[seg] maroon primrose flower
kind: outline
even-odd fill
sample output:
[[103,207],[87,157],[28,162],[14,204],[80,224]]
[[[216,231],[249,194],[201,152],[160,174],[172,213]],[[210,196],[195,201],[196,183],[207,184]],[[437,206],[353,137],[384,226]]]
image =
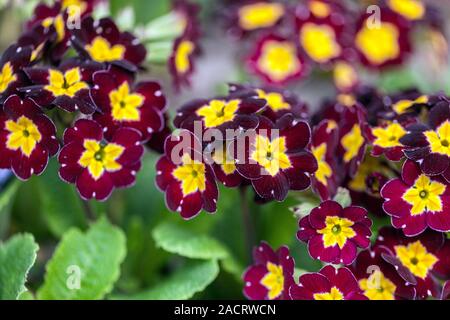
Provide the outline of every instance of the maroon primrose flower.
[[337,170],[337,162],[335,158],[335,155],[338,142],[338,130],[337,123],[333,120],[323,120],[314,128],[311,141],[310,148],[311,151],[318,163],[318,169],[312,177],[312,183],[314,190],[318,193],[322,200],[327,200],[334,196],[337,190],[340,173]]
[[392,217],[392,223],[395,228],[403,229],[404,234],[408,236],[414,236],[420,234],[428,227],[437,231],[446,232],[450,231],[450,188],[448,184],[444,179],[437,177],[430,177],[422,173],[418,164],[408,160],[404,163],[401,178],[392,180],[385,184],[381,191],[381,195],[384,199],[383,210]]
[[450,103],[444,100],[437,103],[431,110],[429,114],[429,122],[428,126],[424,125],[412,125],[407,127],[408,133],[399,141],[406,146],[405,151],[406,157],[412,160],[420,162],[421,170],[428,175],[443,175],[450,183]]
[[286,114],[290,113],[297,119],[307,119],[308,115],[308,108],[307,104],[298,98],[294,93],[287,90],[269,86],[255,86],[235,84],[229,84],[229,90],[230,94],[246,93],[255,96],[256,98],[266,100],[266,106],[261,114],[274,121]]
[[85,114],[90,114],[94,112],[95,108],[90,95],[90,84],[93,72],[98,71],[99,65],[91,62],[81,62],[77,60],[71,59],[65,61],[58,69],[38,67],[34,68],[26,68],[25,72],[34,85],[28,87],[20,88],[20,90],[32,98],[36,103],[42,107],[49,107],[56,106],[69,112],[79,111]]
[[309,68],[301,54],[296,43],[286,38],[273,34],[269,34],[271,35],[265,36],[258,41],[253,52],[246,62],[249,70],[262,78],[268,84],[282,85],[292,80],[301,78],[309,72]]
[[318,167],[317,161],[311,153],[305,149],[310,140],[310,127],[305,121],[295,121],[292,115],[285,115],[275,123],[265,117],[261,116],[257,130],[250,130],[236,140],[234,151],[237,169],[240,174],[251,181],[254,188],[258,195],[267,200],[283,201],[287,196],[289,190],[303,190],[309,187],[311,182],[310,175],[316,171]]
[[382,254],[382,258],[394,267],[403,280],[414,286],[418,299],[425,299],[431,296],[438,298],[440,292],[439,283],[436,277],[443,269],[438,267],[442,258],[445,259],[445,255],[449,251],[442,251],[444,247],[444,238],[443,234],[429,230],[419,236],[413,237],[406,237],[398,230],[388,227],[380,229],[375,245],[389,250]]
[[367,66],[371,68],[382,68],[388,66],[401,64],[405,59],[411,50],[411,45],[409,37],[410,25],[408,21],[401,16],[389,10],[382,9],[379,15],[380,21],[376,23],[370,13],[364,13],[360,18],[356,26],[356,33],[354,36],[354,45],[356,50],[359,55],[361,61]]
[[300,229],[297,234],[299,240],[307,243],[309,252],[312,257],[321,261],[336,264],[341,263],[347,265],[351,264],[356,258],[358,246],[363,249],[369,248],[371,232],[370,228],[372,224],[371,220],[367,216],[367,211],[363,208],[354,206],[348,207],[343,209],[337,202],[331,201],[325,201],[318,207],[312,210],[310,214],[300,220],[299,225]]
[[81,54],[94,61],[102,63],[113,63],[132,71],[141,65],[145,58],[147,53],[145,47],[131,33],[127,32],[121,33],[114,22],[109,18],[104,18],[96,21],[91,17],[86,17],[81,24],[81,28],[73,31],[74,35],[72,39],[72,43]]
[[248,299],[255,300],[289,300],[289,288],[294,282],[293,276],[294,270],[294,260],[290,255],[288,247],[284,246],[280,247],[276,252],[265,242],[261,242],[261,244],[253,250],[254,264],[245,271],[243,278],[245,285],[244,290],[244,294]]
[[350,270],[344,267],[337,269],[329,265],[324,267],[317,273],[307,273],[300,276],[298,285],[295,284],[290,287],[290,295],[293,300],[367,300],[367,298],[362,292],[355,277]]
[[4,111],[0,111],[0,151],[1,155],[0,164],[0,168],[5,169],[12,169],[16,176],[23,180],[27,180],[34,174],[38,175],[43,172],[48,162],[48,158],[56,154],[59,148],[59,144],[56,138],[56,128],[49,118],[43,114],[40,108],[30,99],[21,100],[16,94],[7,99],[4,105]]
[[91,95],[99,111],[94,114],[94,119],[104,128],[104,132],[107,137],[111,137],[118,128],[123,127],[130,127],[139,130],[145,142],[151,137],[152,133],[161,131],[164,127],[164,121],[163,114],[166,103],[166,99],[162,92],[161,87],[157,82],[147,81],[138,83],[133,85],[132,80],[128,75],[113,67],[108,71],[100,71],[95,73],[93,77],[94,86],[91,91]]
[[135,176],[141,165],[141,160],[144,150],[140,143],[141,137],[139,131],[131,128],[119,128],[110,139],[104,139],[102,128],[96,121],[82,119],[75,122],[73,127],[66,130],[64,134],[64,146],[61,151],[58,158],[61,165],[59,172],[61,178],[66,182],[75,184],[82,198],[87,200],[94,198],[100,201],[107,200],[114,188],[129,187],[135,182]]
[[22,85],[25,80],[20,68],[27,66],[30,62],[32,47],[22,47],[17,45],[13,45],[5,50],[0,60],[0,102],[4,102],[10,95],[16,93],[16,89]]
[[402,278],[395,267],[391,264],[385,261],[382,256],[390,253],[389,249],[381,245],[374,245],[371,249],[360,252],[354,263],[350,268],[358,280],[359,287],[370,300],[414,300],[416,296],[416,290],[413,284]]
[[166,139],[165,146],[165,153],[158,161],[156,165],[157,174],[156,181],[158,188],[166,194],[166,203],[169,209],[180,213],[181,217],[185,219],[190,219],[199,214],[202,209],[213,214],[216,210],[216,205],[218,197],[218,190],[213,170],[203,157],[201,143],[193,134],[186,130],[181,130],[178,134],[174,134]]

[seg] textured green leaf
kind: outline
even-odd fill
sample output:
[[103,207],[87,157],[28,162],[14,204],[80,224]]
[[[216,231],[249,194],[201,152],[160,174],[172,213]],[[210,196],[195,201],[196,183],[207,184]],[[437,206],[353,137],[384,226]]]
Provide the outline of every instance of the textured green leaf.
[[86,219],[84,213],[81,200],[77,192],[73,186],[63,182],[59,177],[57,173],[58,170],[56,161],[51,161],[46,171],[39,180],[40,185],[41,203],[41,209],[43,217],[46,221],[49,229],[53,235],[59,238],[63,236],[63,234],[71,228],[75,227],[84,229],[87,225]]
[[38,246],[35,242],[33,236],[28,234],[21,235],[16,235],[7,242],[0,246],[0,300],[16,300],[26,289],[24,285],[29,271],[35,262]]
[[120,265],[125,257],[126,249],[125,237],[120,229],[113,226],[104,219],[96,223],[85,233],[75,229],[70,230],[65,234],[48,264],[46,272],[44,284],[38,292],[38,298],[48,300],[59,299],[63,300],[68,299],[100,299],[112,290],[113,286],[120,274]]
[[219,272],[219,267],[216,260],[211,260],[207,261],[197,262],[196,263],[188,265],[175,273],[167,279],[162,281],[156,286],[146,291],[130,296],[114,296],[113,299],[149,300],[183,300],[192,298],[195,293],[203,291],[205,288],[215,280]]
[[0,192],[0,238],[2,238],[6,235],[9,225],[11,209],[13,201],[17,191],[20,184],[19,180],[14,180],[4,189]]
[[207,235],[194,233],[180,226],[170,223],[162,223],[153,230],[153,237],[158,247],[160,247],[168,252],[177,254],[186,257],[196,259],[220,259],[228,257],[228,250],[217,240]]

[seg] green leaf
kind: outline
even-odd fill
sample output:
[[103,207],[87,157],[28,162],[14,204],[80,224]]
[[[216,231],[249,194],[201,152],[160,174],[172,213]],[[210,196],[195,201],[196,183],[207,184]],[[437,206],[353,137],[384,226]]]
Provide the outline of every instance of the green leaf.
[[115,296],[111,299],[149,300],[184,300],[192,298],[196,293],[202,291],[215,280],[219,273],[219,267],[216,260],[208,260],[191,264],[176,272],[170,277],[162,281],[154,287],[146,291],[129,296]]
[[[65,232],[74,227],[85,229],[87,226],[87,222],[84,213],[81,200],[78,194],[73,186],[63,182],[59,177],[57,173],[58,170],[56,161],[51,161],[46,171],[39,180],[41,199],[41,208],[43,217],[46,221],[49,229],[53,235],[59,238],[63,236]],[[58,189],[58,193],[54,191]]]
[[20,235],[16,235],[7,242],[0,246],[0,300],[13,300],[18,299],[21,294],[26,291],[25,284],[28,273],[35,261],[38,248],[38,246],[35,242],[33,236],[28,234],[24,234]]
[[168,252],[194,259],[222,259],[228,257],[228,250],[217,240],[207,235],[194,233],[180,226],[170,223],[162,223],[153,230],[153,237],[158,247],[160,247]]
[[10,183],[5,189],[1,191],[0,196],[0,238],[3,238],[7,232],[9,225],[10,216],[12,204],[17,191],[20,184],[19,180],[16,179]]
[[111,225],[106,219],[102,219],[96,223],[85,233],[73,228],[65,234],[48,264],[43,286],[38,290],[38,298],[48,300],[100,299],[112,290],[113,286],[120,274],[120,266],[125,256],[126,250],[126,240],[123,231]]

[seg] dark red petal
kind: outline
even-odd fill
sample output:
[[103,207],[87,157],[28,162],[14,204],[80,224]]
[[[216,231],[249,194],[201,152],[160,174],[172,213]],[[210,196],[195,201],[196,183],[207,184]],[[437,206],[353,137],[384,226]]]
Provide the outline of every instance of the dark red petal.
[[401,228],[406,236],[410,237],[418,235],[424,231],[427,227],[427,214],[422,214],[415,217],[409,215],[402,217],[392,217],[392,223],[394,227],[399,229]]
[[342,214],[343,217],[351,220],[356,223],[361,221],[365,218],[367,217],[367,210],[361,207],[352,206],[343,209]]
[[267,274],[267,270],[265,266],[258,265],[256,266],[252,266],[246,270],[243,277],[244,285],[244,294],[248,299],[255,300],[263,300],[267,299],[267,295],[268,291],[261,283],[261,279]]
[[440,126],[443,122],[449,119],[450,119],[450,107],[449,102],[445,101],[441,101],[436,104],[431,110],[429,114],[429,123],[432,128],[436,128]]
[[113,182],[113,183],[116,188],[123,187],[129,187],[133,185],[134,185],[136,178],[136,173],[138,168],[122,168],[121,170],[114,172],[109,173]]
[[299,230],[297,233],[297,237],[300,241],[307,242],[313,237],[317,234],[316,230],[311,227],[308,216],[304,216],[299,222]]
[[330,282],[331,286],[335,286],[343,293],[344,297],[353,292],[359,292],[360,290],[358,284],[354,275],[348,268],[344,267],[337,269],[332,266],[327,266],[323,267],[320,271],[320,273],[326,276]]
[[136,85],[135,92],[140,94],[145,97],[145,105],[147,105],[157,109],[164,112],[166,105],[166,99],[162,92],[160,84],[156,82],[148,81],[146,82],[141,82]]
[[325,220],[327,216],[342,216],[342,208],[340,204],[334,201],[325,201],[318,207],[313,209],[309,216],[309,220],[312,227],[316,229],[321,229],[325,228]]
[[296,152],[301,150],[305,148],[310,141],[311,133],[309,125],[305,121],[300,121],[293,126],[286,129],[280,131],[280,136],[285,137],[286,141],[286,147],[289,152]]
[[[450,196],[442,196],[441,200],[443,204],[443,209],[441,212],[431,213],[432,212],[427,213],[427,222],[428,226],[434,230],[442,232],[450,232]],[[448,185],[447,188],[449,188]]]
[[299,284],[307,290],[312,293],[321,293],[330,292],[332,286],[330,282],[325,275],[318,273],[309,273],[303,275],[299,277]]
[[[202,211],[203,203],[202,194],[199,192],[195,192],[182,199],[179,212],[182,218],[187,220],[193,218],[200,213],[201,209]],[[170,186],[167,191],[169,192]]]
[[448,156],[434,153],[431,153],[423,159],[423,161],[421,164],[421,168],[424,173],[428,175],[437,175],[441,174],[447,170],[449,168],[450,164],[450,159]]
[[165,156],[161,156],[163,157],[160,157],[156,164],[156,183],[159,189],[163,191],[165,191],[168,185],[172,183],[177,181],[172,174],[173,170],[177,167]]
[[294,154],[289,154],[289,159],[291,162],[292,167],[298,170],[305,171],[309,173],[313,173],[318,170],[318,165],[317,161],[313,155],[310,152],[306,151],[301,151],[303,152],[298,152]]
[[76,121],[73,127],[65,130],[64,137],[64,144],[67,144],[71,142],[76,141],[83,143],[84,139],[91,139],[101,141],[103,137],[102,128],[97,122],[90,120],[85,119],[81,119]]
[[259,179],[255,180],[252,180],[252,184],[254,188],[258,195],[265,199],[273,199],[280,202],[284,200],[287,196],[289,189],[289,183],[285,175],[279,172],[276,176],[264,175]]
[[353,263],[356,258],[357,252],[357,247],[355,243],[353,241],[347,240],[347,241],[342,249],[341,249],[339,258],[338,259],[339,263],[346,265],[349,265]]
[[15,152],[11,160],[11,165],[12,169],[16,176],[23,180],[29,179],[33,174],[38,175],[42,173],[47,165],[48,161],[48,154],[47,150],[42,148],[38,143],[35,148],[29,157],[23,155],[21,151],[19,150]]
[[84,169],[78,164],[78,160],[82,157],[81,156],[85,149],[81,143],[74,142],[66,145],[62,148],[58,156],[58,160],[61,164],[59,172],[61,178],[65,181],[69,183],[75,183],[77,178],[81,173]]
[[86,200],[92,199],[94,198],[99,201],[103,201],[107,199],[111,194],[113,190],[114,185],[109,173],[105,172],[103,174],[98,180],[93,179],[88,169],[84,169],[81,174],[76,181],[76,186],[82,198]]
[[256,264],[259,264],[266,265],[267,262],[278,263],[278,258],[275,252],[266,241],[262,241],[259,246],[255,247],[253,250],[253,258]]
[[203,209],[208,212],[212,213],[216,211],[217,209],[217,201],[219,193],[216,182],[214,178],[214,174],[209,166],[207,166],[206,181],[205,186],[206,186],[205,190],[202,195],[203,201]]
[[338,263],[338,258],[340,254],[340,248],[336,245],[331,247],[325,248],[323,241],[323,235],[316,235],[309,241],[308,246],[308,250],[311,256],[315,259],[330,263]]

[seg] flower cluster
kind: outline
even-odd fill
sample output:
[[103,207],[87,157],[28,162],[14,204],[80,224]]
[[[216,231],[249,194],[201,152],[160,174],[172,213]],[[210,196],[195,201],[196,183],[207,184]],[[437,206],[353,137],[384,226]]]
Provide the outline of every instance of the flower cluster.
[[157,185],[166,195],[166,202],[171,210],[178,211],[183,218],[188,219],[194,217],[203,209],[209,212],[215,212],[218,195],[216,180],[227,187],[237,187],[244,188],[249,185],[253,187],[257,197],[265,201],[284,201],[290,190],[302,191],[311,185],[311,175],[317,170],[318,164],[313,154],[307,150],[311,134],[309,124],[303,119],[307,116],[306,105],[288,91],[282,91],[268,87],[257,87],[232,84],[227,96],[195,100],[183,105],[178,111],[173,124],[179,129],[166,139],[164,153],[157,165]]
[[[308,213],[301,215],[297,237],[299,241],[306,243],[310,256],[325,263],[346,265],[338,270],[328,265],[318,273],[307,273],[301,276],[297,284],[289,280],[292,285],[277,296],[286,299],[342,300],[366,298],[376,300],[444,298],[448,295],[448,282],[443,286],[450,276],[448,257],[450,243],[446,235],[450,230],[450,182],[448,175],[450,160],[450,99],[443,94],[424,95],[416,90],[409,90],[388,96],[383,96],[376,90],[358,86],[352,93],[338,96],[335,101],[328,101],[310,118],[313,124],[312,139],[308,146],[318,163],[318,169],[312,176],[312,189],[323,202]],[[256,287],[255,280],[273,276],[274,268],[267,265],[264,271],[259,271],[257,279],[253,266],[245,274],[246,284],[244,292],[249,299],[261,299],[262,288],[270,293],[271,287],[260,279],[259,295],[247,289]],[[335,199],[338,186],[349,189],[351,205],[343,208]],[[377,231],[373,229],[371,220],[384,221]],[[272,299],[272,295],[266,294],[263,299]],[[255,266],[261,264],[260,259],[255,259]],[[285,274],[279,279],[292,279]]]
[[359,6],[351,6],[342,1],[330,0],[306,0],[291,4],[280,1],[260,0],[233,1],[220,11],[226,23],[227,30],[239,40],[249,41],[253,51],[246,58],[248,70],[270,84],[282,85],[306,77],[315,66],[326,71],[332,71],[334,82],[340,92],[350,92],[360,81],[356,67],[360,65],[368,69],[379,70],[404,63],[413,51],[412,39],[414,30],[425,26],[430,28],[430,33],[443,35],[442,19],[434,8],[419,1],[402,0],[374,1],[373,10],[367,10],[363,3]]
[[1,58],[0,87],[1,109],[0,113],[2,138],[0,144],[2,156],[0,167],[12,170],[18,178],[25,180],[44,171],[50,157],[57,155],[60,164],[59,175],[64,181],[75,184],[82,199],[106,200],[114,188],[127,187],[133,184],[140,167],[144,149],[143,144],[165,129],[165,110],[166,102],[159,83],[152,81],[135,82],[136,74],[142,67],[147,51],[137,38],[130,33],[120,31],[111,18],[96,20],[90,15],[97,1],[93,0],[66,1],[59,0],[51,4],[40,3],[35,9],[33,17],[25,24],[25,28],[18,41],[7,49]]

